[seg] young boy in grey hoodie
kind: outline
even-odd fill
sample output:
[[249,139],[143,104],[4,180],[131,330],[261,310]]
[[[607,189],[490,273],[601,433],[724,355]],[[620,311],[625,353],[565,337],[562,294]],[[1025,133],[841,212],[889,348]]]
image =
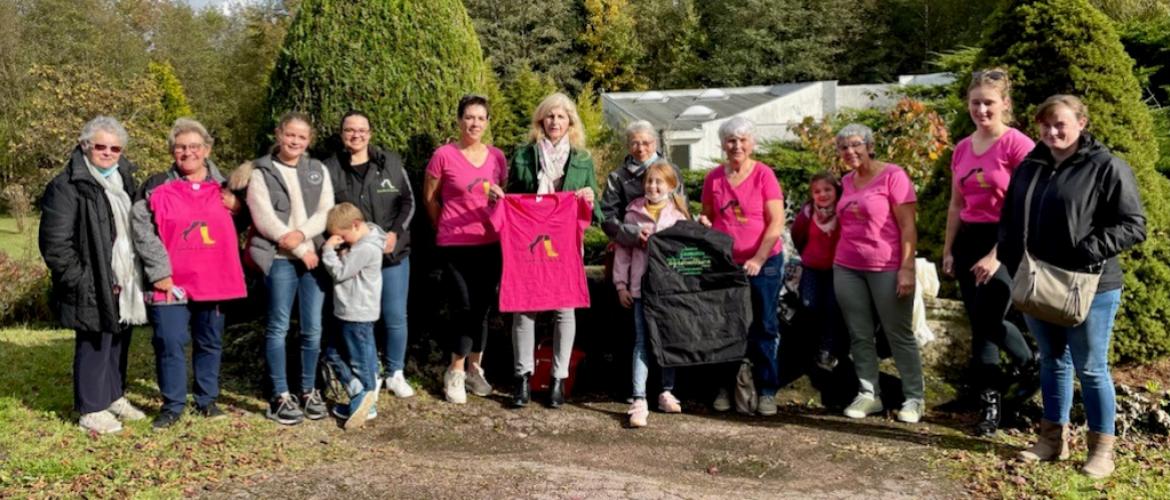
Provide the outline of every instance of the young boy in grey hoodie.
[[[327,229],[332,236],[324,244],[322,262],[333,280],[334,314],[341,322],[341,334],[346,347],[347,363],[363,386],[359,391],[351,391],[351,401],[348,407],[334,407],[334,414],[344,420],[345,430],[363,426],[376,399],[377,356],[373,328],[380,315],[382,280],[381,266],[386,235],[377,225],[366,223],[360,210],[354,204],[342,203],[330,209],[327,219]],[[337,247],[343,244],[348,245],[348,251],[338,252]]]

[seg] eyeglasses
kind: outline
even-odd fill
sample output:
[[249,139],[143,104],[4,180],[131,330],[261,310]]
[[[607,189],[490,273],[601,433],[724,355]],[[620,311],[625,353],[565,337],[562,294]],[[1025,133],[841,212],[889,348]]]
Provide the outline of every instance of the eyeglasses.
[[92,150],[101,152],[109,149],[113,153],[117,154],[122,152],[123,148],[122,146],[93,143],[91,146]]
[[851,149],[865,149],[867,145],[865,142],[859,141],[847,143],[841,143],[837,146],[839,150],[843,151]]
[[173,151],[178,152],[182,152],[186,151],[195,152],[201,150],[205,147],[205,144],[200,143],[198,144],[177,144],[173,146]]
[[655,141],[630,141],[628,146],[633,147],[637,146],[642,147],[649,147],[655,145]]
[[990,70],[986,71],[975,71],[972,75],[972,79],[977,81],[982,79],[995,80],[1002,80],[1007,78],[1007,74],[1005,72],[998,70]]
[[364,136],[370,134],[370,129],[364,129],[344,128],[342,131],[343,134],[353,136]]

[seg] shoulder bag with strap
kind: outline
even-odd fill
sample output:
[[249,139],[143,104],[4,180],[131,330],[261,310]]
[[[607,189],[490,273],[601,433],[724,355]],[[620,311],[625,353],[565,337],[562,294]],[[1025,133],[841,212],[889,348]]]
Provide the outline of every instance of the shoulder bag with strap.
[[1031,202],[1034,190],[1041,173],[1038,169],[1029,186],[1025,201],[1024,239],[1023,258],[1013,278],[1012,302],[1018,310],[1033,317],[1059,326],[1070,327],[1081,324],[1087,317],[1101,276],[1100,272],[1092,273],[1069,271],[1033,257],[1028,249],[1028,238]]

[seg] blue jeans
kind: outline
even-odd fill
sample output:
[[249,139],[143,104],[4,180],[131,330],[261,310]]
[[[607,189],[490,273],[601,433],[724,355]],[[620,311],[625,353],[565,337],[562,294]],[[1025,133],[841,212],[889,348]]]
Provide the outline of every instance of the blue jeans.
[[749,328],[748,347],[748,356],[752,363],[757,390],[760,395],[773,396],[779,388],[778,348],[780,340],[777,310],[780,289],[783,283],[783,266],[784,260],[783,253],[767,258],[758,275],[749,278],[751,293],[753,319]]
[[1121,289],[1095,294],[1088,318],[1081,324],[1074,327],[1062,327],[1024,315],[1029,328],[1037,340],[1041,356],[1040,377],[1045,419],[1055,423],[1068,423],[1072,402],[1074,369],[1080,382],[1089,430],[1112,436],[1115,432],[1116,403],[1114,387],[1108,362],[1108,352],[1115,315],[1120,303]]
[[387,376],[404,369],[404,361],[407,344],[407,301],[409,290],[410,267],[409,256],[394,265],[382,268],[382,303],[381,315],[382,325],[380,342],[384,345],[382,363]]
[[218,379],[222,355],[222,337],[224,326],[224,317],[216,302],[191,302],[186,304],[162,305],[153,305],[148,308],[148,315],[153,328],[152,344],[154,349],[158,382],[163,401],[162,412],[181,413],[185,407],[187,395],[187,377],[185,347],[193,340],[192,356],[195,402],[198,407],[205,407],[212,403],[219,395]]
[[[641,299],[634,299],[635,338],[633,356],[633,391],[632,395],[635,399],[646,398],[646,383],[648,376],[651,359],[646,333],[646,325],[644,309]],[[675,368],[660,367],[660,381],[663,391],[673,390],[675,379]]]
[[[370,322],[359,322],[341,321],[341,334],[346,348],[348,365],[354,377],[361,382],[362,390],[368,391],[376,389],[377,365],[377,356],[374,335],[374,324]],[[349,394],[353,397],[355,391],[351,389]]]
[[834,286],[832,269],[822,270],[802,267],[800,286],[800,297],[805,310],[809,315],[809,325],[815,329],[815,334],[819,336],[816,343],[818,350],[841,356],[848,355],[848,344],[844,339],[846,331],[842,314],[838,303]]
[[322,311],[325,296],[324,289],[328,284],[321,271],[310,271],[298,262],[294,263],[287,259],[275,259],[264,281],[268,290],[268,317],[266,329],[266,358],[275,396],[289,391],[286,364],[285,340],[288,333],[293,302],[298,301],[300,321],[301,347],[301,392],[313,391],[320,346]]

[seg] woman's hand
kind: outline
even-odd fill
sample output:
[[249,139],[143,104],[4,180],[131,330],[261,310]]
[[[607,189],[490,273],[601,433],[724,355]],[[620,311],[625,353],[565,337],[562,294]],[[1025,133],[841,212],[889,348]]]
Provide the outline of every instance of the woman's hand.
[[278,243],[280,248],[284,250],[289,251],[303,243],[305,239],[305,235],[299,230],[294,230],[282,236]]
[[897,296],[901,298],[907,297],[913,293],[915,288],[916,277],[914,268],[904,268],[899,269],[897,272]]
[[315,251],[310,250],[310,251],[305,253],[301,258],[302,261],[305,265],[308,270],[312,270],[316,268],[319,263],[319,259]]
[[942,263],[942,271],[944,275],[950,277],[954,277],[954,258],[951,252],[946,252],[943,258]]
[[627,290],[623,289],[618,291],[618,297],[619,301],[623,307],[628,308],[632,308],[633,304],[633,295]]
[[153,287],[155,291],[165,294],[167,302],[172,302],[174,299],[172,291],[174,285],[171,277],[166,277],[153,283]]
[[591,203],[594,202],[595,195],[592,189],[593,188],[585,187],[574,192],[579,197],[580,197]]
[[698,222],[708,228],[712,227],[712,223],[710,219],[705,215],[700,215],[698,219]]
[[493,202],[498,200],[504,198],[505,193],[502,187],[496,184],[492,184],[489,189],[488,196],[489,202]]
[[394,250],[396,246],[398,237],[396,232],[387,232],[385,244],[383,252],[385,254],[391,254]]
[[970,270],[974,275],[976,285],[982,285],[988,283],[992,277],[998,270],[1001,264],[994,255],[990,254],[977,261]]
[[230,190],[222,189],[221,194],[222,201],[224,206],[230,213],[234,215],[238,213],[242,206],[238,198]]
[[765,260],[757,257],[752,257],[754,258],[748,260],[743,266],[743,268],[747,276],[756,276],[759,274],[763,264]]

